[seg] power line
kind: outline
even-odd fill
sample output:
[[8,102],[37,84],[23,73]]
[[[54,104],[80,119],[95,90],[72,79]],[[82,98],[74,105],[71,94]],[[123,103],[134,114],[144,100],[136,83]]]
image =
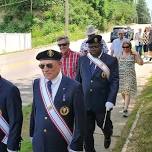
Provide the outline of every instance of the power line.
[[26,1],[30,1],[28,0],[23,0],[21,1],[12,3],[4,4],[6,5],[1,5],[0,8],[3,7],[4,7],[16,4],[25,2]]

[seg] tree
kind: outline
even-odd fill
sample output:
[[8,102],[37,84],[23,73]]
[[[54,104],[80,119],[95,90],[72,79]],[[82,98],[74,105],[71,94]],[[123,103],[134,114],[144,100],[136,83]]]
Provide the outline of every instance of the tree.
[[103,7],[104,9],[104,0],[87,0],[87,3],[90,4],[91,4],[91,6],[95,9],[93,10],[97,10],[102,17],[104,16],[104,12]]
[[151,21],[150,16],[149,9],[147,7],[145,0],[138,0],[136,7],[138,19],[138,23],[141,24],[146,23],[144,24],[149,23],[150,23],[150,19]]
[[109,0],[105,0],[104,10],[105,14],[105,18],[107,19],[107,23],[118,24],[116,25],[126,24],[134,22],[134,20],[136,17],[137,16],[136,11],[135,4],[134,6],[133,2],[129,1],[128,2],[123,0],[119,1],[121,0],[114,0],[116,1]]

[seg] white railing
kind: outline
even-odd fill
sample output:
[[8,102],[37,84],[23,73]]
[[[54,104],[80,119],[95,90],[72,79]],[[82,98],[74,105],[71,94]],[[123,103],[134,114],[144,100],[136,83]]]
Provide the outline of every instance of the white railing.
[[0,33],[0,54],[7,52],[13,52],[17,51],[30,49],[32,48],[31,39],[31,33]]

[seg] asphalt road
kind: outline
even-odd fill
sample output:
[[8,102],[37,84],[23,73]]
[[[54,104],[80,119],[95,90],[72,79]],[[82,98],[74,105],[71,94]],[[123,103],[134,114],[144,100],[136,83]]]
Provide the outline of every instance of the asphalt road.
[[[17,52],[1,55],[0,56],[0,72],[3,77],[11,81],[16,84],[19,88],[21,92],[23,103],[23,105],[26,105],[32,102],[32,81],[36,78],[41,76],[41,71],[38,67],[38,61],[36,61],[35,57],[37,53],[47,48],[51,48],[56,50],[59,51],[59,49],[57,45],[55,44],[53,45],[49,45],[46,47],[45,45],[44,47],[30,50]],[[78,52],[81,44],[83,40],[84,39],[73,42],[70,43],[70,48],[73,50]],[[109,33],[106,33],[104,34],[103,35],[107,42],[109,39]]]

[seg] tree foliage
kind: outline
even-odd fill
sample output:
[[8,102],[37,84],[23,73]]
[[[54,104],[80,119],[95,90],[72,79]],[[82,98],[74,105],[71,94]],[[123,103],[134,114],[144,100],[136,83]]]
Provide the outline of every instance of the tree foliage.
[[[64,12],[64,0],[32,0],[32,6],[31,4],[31,0],[0,0],[0,6],[5,14],[3,18],[3,22],[0,22],[0,32],[25,32],[32,31],[32,35],[35,37],[39,37],[52,34],[55,32],[62,32],[64,28],[64,19],[65,21]],[[138,23],[148,23],[150,19],[150,15],[146,5],[145,0],[139,0],[137,6],[134,4],[134,0],[69,0],[69,4],[70,8],[69,13],[70,13],[69,24],[70,22],[69,29],[71,32],[75,31],[79,28],[84,29],[87,25],[92,24],[96,26],[100,30],[107,30],[110,26],[116,24],[118,25],[135,22],[138,18]],[[1,7],[5,4],[12,4],[10,5],[5,5],[5,7]],[[31,10],[31,5],[32,7],[32,13]]]
[[138,23],[150,23],[151,17],[150,19],[150,14],[146,4],[145,0],[138,0],[137,6],[136,7],[138,18],[137,17],[138,21],[137,19]]

